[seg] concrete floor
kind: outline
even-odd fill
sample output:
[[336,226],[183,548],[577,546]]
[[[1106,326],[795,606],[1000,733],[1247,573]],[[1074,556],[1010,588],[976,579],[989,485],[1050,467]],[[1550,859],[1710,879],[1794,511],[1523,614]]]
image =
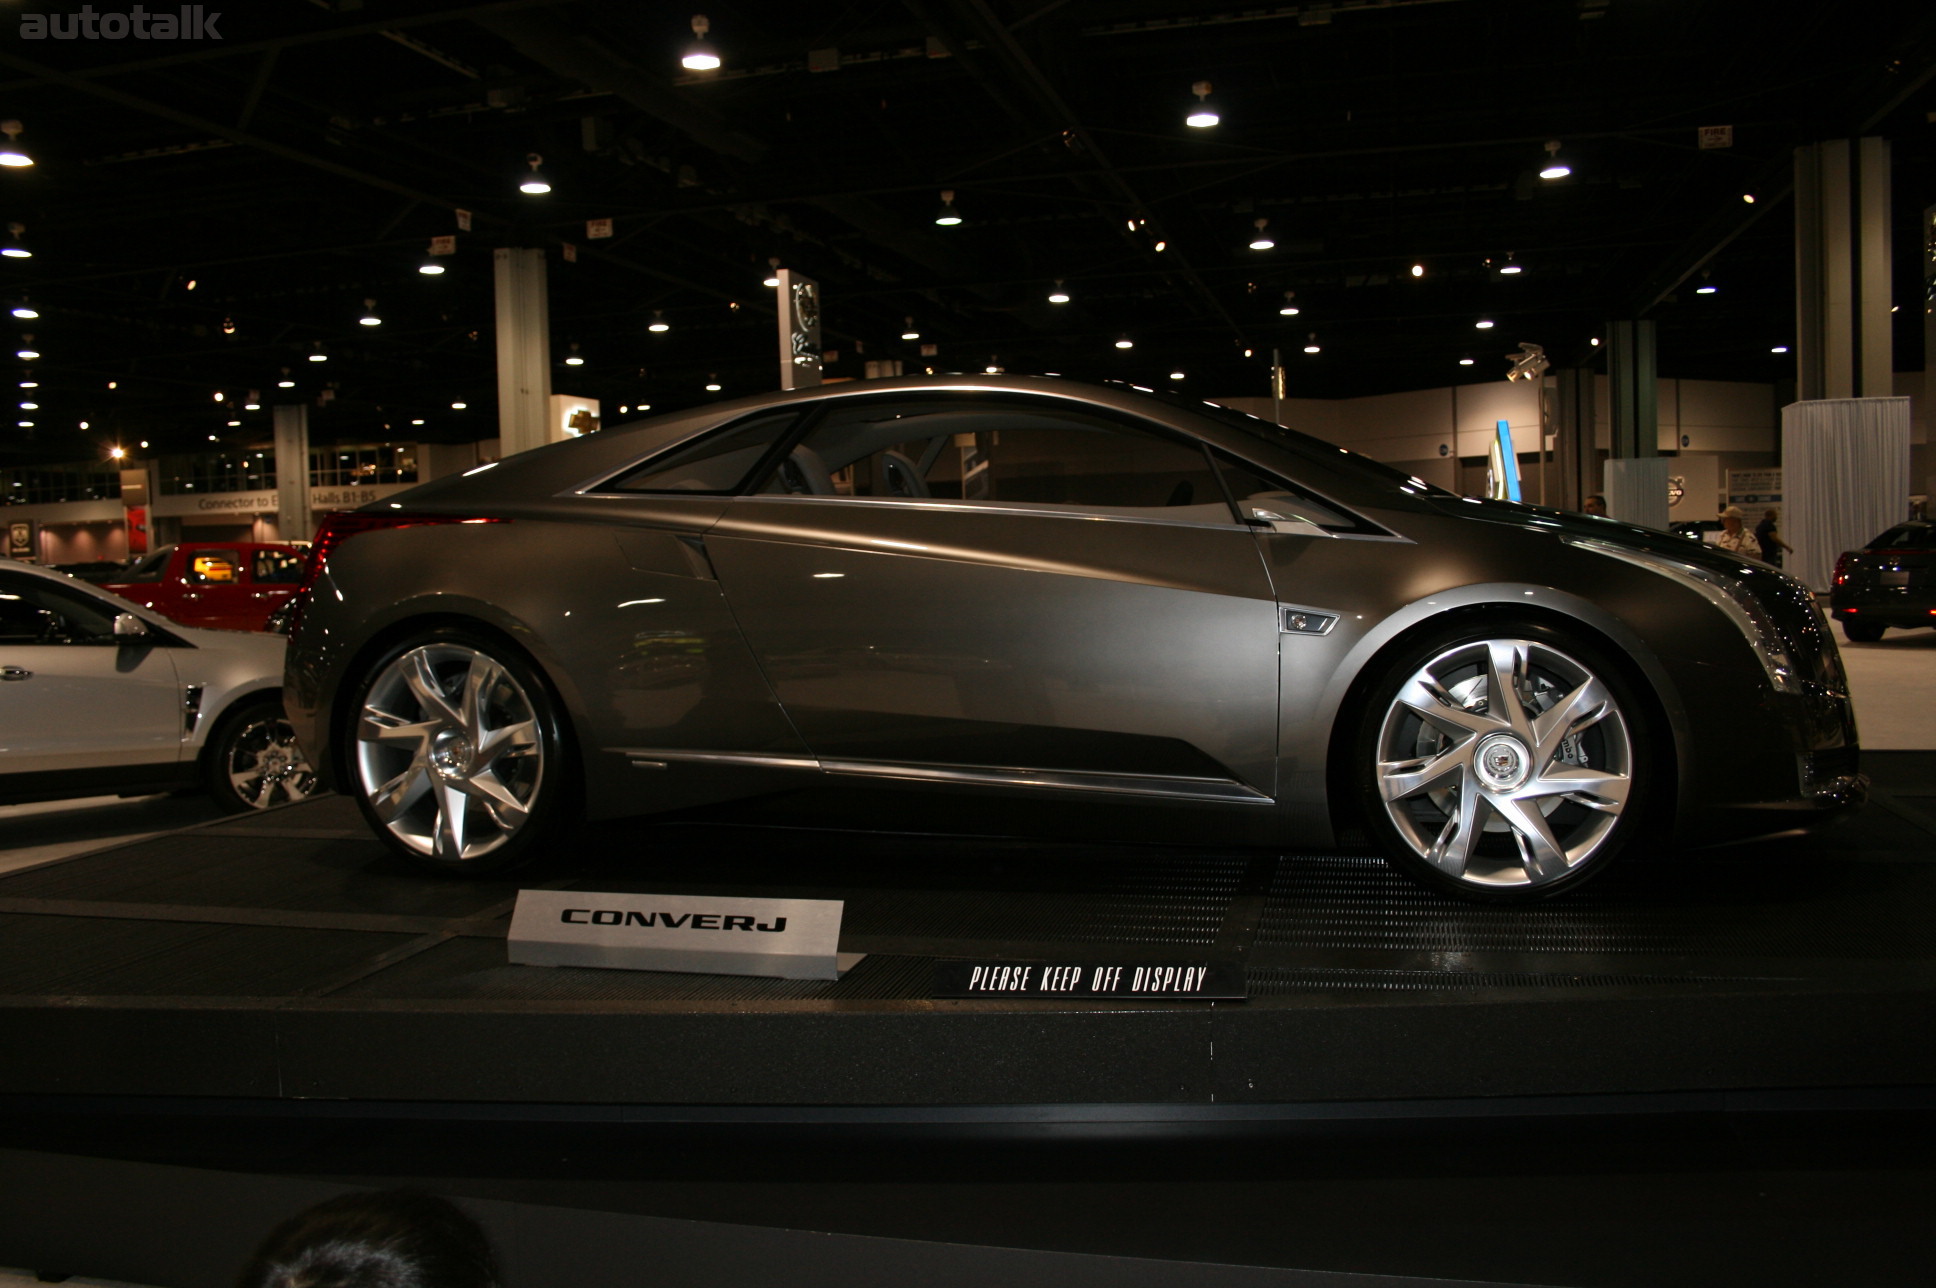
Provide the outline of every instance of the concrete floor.
[[1875,750],[1936,750],[1936,630],[1889,631],[1876,644],[1853,643],[1842,637],[1838,627],[1836,637],[1849,675],[1862,747]]

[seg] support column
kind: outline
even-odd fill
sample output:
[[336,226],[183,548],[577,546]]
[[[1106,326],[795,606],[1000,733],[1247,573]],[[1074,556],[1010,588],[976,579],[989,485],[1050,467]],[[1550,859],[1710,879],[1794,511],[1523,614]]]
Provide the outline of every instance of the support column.
[[1658,452],[1658,393],[1654,324],[1650,321],[1610,321],[1607,328],[1611,458],[1620,459],[1657,456]]
[[551,387],[546,260],[542,249],[502,248],[495,251],[494,266],[500,453],[501,458],[543,445],[548,441]]
[[1893,360],[1890,312],[1890,156],[1886,139],[1868,138],[1857,140],[1831,140],[1798,148],[1795,154],[1797,320],[1797,393],[1800,400],[1893,396]]
[[308,540],[313,534],[309,479],[310,448],[306,404],[288,404],[273,407],[273,424],[278,500],[278,534],[283,541]]
[[1558,508],[1577,511],[1582,507],[1585,497],[1601,490],[1594,436],[1593,414],[1594,372],[1589,368],[1566,368],[1556,372],[1552,423],[1555,442],[1555,471],[1557,482],[1548,503]]

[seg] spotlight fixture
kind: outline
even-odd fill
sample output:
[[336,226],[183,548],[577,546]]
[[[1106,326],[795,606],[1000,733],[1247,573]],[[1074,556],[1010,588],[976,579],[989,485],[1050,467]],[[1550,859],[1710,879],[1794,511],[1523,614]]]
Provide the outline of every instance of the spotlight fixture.
[[218,403],[225,402],[225,394],[220,391],[216,391],[213,395],[213,400]]
[[260,396],[258,391],[254,390],[250,390],[244,404],[244,409],[248,411],[255,411],[260,409]]
[[1062,280],[1058,278],[1047,298],[1051,304],[1065,304],[1070,302],[1071,297],[1064,288]]
[[1164,252],[1167,247],[1167,242],[1163,240],[1159,240],[1154,243],[1153,250],[1158,253]]
[[1786,354],[1790,352],[1790,347],[1786,345],[1777,345],[1770,348],[1770,354],[1781,355]]
[[375,310],[375,299],[364,299],[364,311],[359,320],[360,325],[368,327],[381,326],[382,320]]
[[30,411],[39,409],[39,404],[29,401],[23,401],[18,404],[21,410]]
[[12,243],[0,247],[0,256],[19,259],[32,257],[32,252],[22,242],[25,226],[18,222],[13,222],[8,225],[8,230],[14,239]]
[[1180,369],[1169,372],[1169,379],[1173,381],[1180,381],[1186,379],[1186,373]]
[[1295,302],[1295,291],[1287,290],[1284,294],[1284,300],[1278,311],[1280,316],[1290,317],[1299,315],[1301,311]]
[[648,331],[654,333],[665,333],[671,329],[669,324],[663,318],[661,310],[654,310],[652,321],[647,326]]
[[321,341],[317,341],[314,346],[314,350],[307,356],[308,360],[313,363],[327,362],[329,358]]
[[1213,85],[1208,80],[1194,82],[1192,91],[1198,101],[1189,110],[1185,120],[1186,125],[1197,128],[1207,128],[1215,126],[1220,123],[1220,116],[1216,108],[1208,99]]
[[1482,318],[1475,322],[1475,329],[1485,330],[1494,328],[1495,323],[1492,319]]
[[6,136],[7,142],[0,146],[0,166],[15,168],[29,167],[34,164],[33,160],[19,148],[17,137],[25,129],[19,120],[11,120],[0,121],[0,133]]
[[[24,389],[31,389],[40,387],[39,382],[31,379],[23,379],[18,383],[18,387]],[[109,388],[114,388],[111,382]]]
[[1127,350],[1134,347],[1134,341],[1126,334],[1119,337],[1114,343],[1114,347],[1120,350]]
[[39,358],[40,354],[33,346],[34,337],[30,334],[22,335],[22,346],[17,352],[16,356],[23,360],[31,361]]
[[520,192],[530,195],[540,195],[548,193],[553,189],[541,168],[543,157],[534,152],[528,154],[526,160],[530,172],[523,176],[519,185]]
[[1426,270],[1422,262],[1416,262],[1411,265],[1409,272],[1411,276],[1416,279],[1424,276]]
[[781,262],[778,257],[769,257],[768,261],[770,271],[763,281],[763,285],[769,288],[776,288],[780,285],[779,274]]
[[[126,450],[117,444],[109,450],[108,454],[111,459],[118,460],[124,459],[126,455]],[[88,427],[84,421],[80,427],[84,429]]]
[[691,19],[691,29],[695,37],[681,57],[681,65],[689,71],[706,71],[717,70],[721,65],[721,60],[716,50],[706,38],[710,29],[709,19],[704,14],[694,14]]
[[1498,270],[1501,276],[1510,275],[1517,275],[1523,272],[1523,266],[1518,265],[1515,261],[1514,254],[1509,252],[1505,263],[1500,266]]
[[459,401],[455,401],[450,404],[452,410],[466,410],[468,406],[467,402]]
[[12,317],[29,320],[37,319],[40,315],[27,300],[23,299],[11,308]]
[[222,333],[226,335],[234,335],[237,329],[232,317],[225,316],[221,325]]
[[1249,249],[1260,251],[1272,249],[1275,245],[1274,240],[1265,232],[1268,222],[1267,218],[1259,217],[1253,221],[1255,232],[1253,239],[1249,243]]
[[1696,295],[1710,295],[1718,293],[1718,288],[1709,280],[1710,272],[1705,269],[1702,274],[1702,283],[1695,288]]
[[1321,348],[1317,340],[1315,333],[1309,333],[1307,337],[1307,341],[1302,350],[1305,354],[1314,355],[1321,352]]
[[1458,361],[1458,365],[1462,366],[1471,366],[1475,364],[1475,360],[1469,355],[1464,355]]
[[1559,155],[1561,144],[1559,140],[1550,140],[1544,146],[1548,155],[1545,163],[1539,172],[1539,177],[1543,180],[1556,180],[1569,176],[1571,172],[1570,166]]
[[938,226],[951,227],[963,224],[963,218],[954,206],[955,191],[951,189],[945,189],[940,192],[942,204],[932,221]]
[[1504,355],[1511,365],[1505,378],[1510,382],[1537,381],[1549,367],[1550,362],[1540,345],[1528,342],[1519,342],[1518,353]]
[[421,418],[411,419],[411,426],[422,426],[426,423],[424,419]]
[[417,271],[423,275],[432,276],[441,275],[446,272],[446,267],[434,255],[430,255],[420,264]]
[[914,323],[914,319],[910,316],[905,319],[905,328],[900,337],[904,341],[915,341],[920,339],[920,334]]
[[1741,199],[1746,204],[1755,204],[1756,199],[1753,193],[1743,193]]
[[289,368],[285,367],[280,369],[280,373],[282,377],[277,384],[277,388],[291,388],[295,387],[295,382],[289,378]]
[[569,353],[563,360],[565,365],[576,366],[581,366],[585,364],[585,360],[580,353],[578,342],[574,341],[569,344]]
[[719,392],[723,389],[716,375],[711,375],[705,387],[706,392]]

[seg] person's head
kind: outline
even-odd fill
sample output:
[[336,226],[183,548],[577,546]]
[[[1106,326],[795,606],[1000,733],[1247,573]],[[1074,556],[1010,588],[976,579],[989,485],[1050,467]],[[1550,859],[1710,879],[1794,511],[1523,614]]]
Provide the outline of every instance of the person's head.
[[239,1277],[238,1288],[499,1288],[498,1269],[488,1239],[476,1223],[443,1198],[415,1191],[398,1190],[344,1195],[315,1206],[283,1222],[266,1239]]
[[1764,511],[1763,520],[1771,524],[1777,522],[1778,518],[1777,510],[1772,509],[1768,509]]
[[1590,515],[1607,516],[1607,508],[1604,496],[1599,494],[1593,494],[1586,497],[1583,503],[1583,513]]
[[1739,507],[1729,506],[1722,510],[1720,516],[1724,529],[1730,532],[1737,531],[1741,526],[1743,518],[1743,513]]

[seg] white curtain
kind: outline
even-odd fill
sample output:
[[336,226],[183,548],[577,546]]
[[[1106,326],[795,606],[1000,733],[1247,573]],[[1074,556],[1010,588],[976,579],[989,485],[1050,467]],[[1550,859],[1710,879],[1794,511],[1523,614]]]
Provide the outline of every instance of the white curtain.
[[1626,522],[1663,530],[1669,527],[1669,478],[1672,458],[1646,457],[1609,459],[1604,463],[1603,486],[1610,517]]
[[1907,517],[1910,471],[1910,401],[1907,397],[1807,400],[1782,409],[1782,454],[1783,476],[1782,535],[1795,549],[1785,560],[1784,569],[1818,591],[1828,590],[1836,556],[1846,550],[1855,549]]

